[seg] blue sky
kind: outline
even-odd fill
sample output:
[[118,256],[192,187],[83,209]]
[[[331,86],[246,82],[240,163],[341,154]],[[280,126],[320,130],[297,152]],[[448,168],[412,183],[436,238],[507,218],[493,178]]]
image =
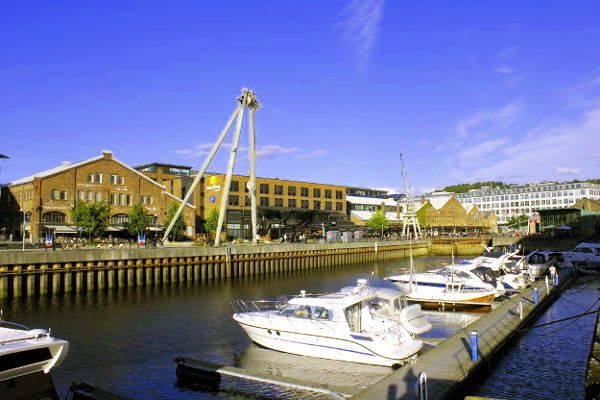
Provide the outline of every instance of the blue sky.
[[[456,183],[490,179],[517,182],[600,177],[600,2],[504,1],[411,2],[368,0],[360,1],[160,2],[156,1],[80,2],[6,2],[0,13],[0,152],[12,158],[0,161],[0,181],[6,182],[59,165],[63,161],[78,161],[98,155],[104,149],[112,150],[118,159],[133,165],[157,161],[198,166],[235,106],[235,99],[243,86],[253,89],[264,106],[257,113],[257,143],[263,154],[258,163],[259,176],[385,188],[402,188],[398,152],[404,152],[413,186],[417,192]],[[222,150],[210,170],[224,170],[228,151]],[[246,153],[239,154],[236,172],[247,172]]]

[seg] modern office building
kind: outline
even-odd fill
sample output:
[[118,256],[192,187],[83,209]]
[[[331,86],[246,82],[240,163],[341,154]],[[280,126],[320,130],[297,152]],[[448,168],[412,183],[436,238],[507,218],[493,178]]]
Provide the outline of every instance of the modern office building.
[[[166,190],[165,186],[114,158],[111,152],[105,150],[100,156],[75,163],[66,162],[59,166],[12,182],[1,188],[2,194],[0,204],[0,226],[5,229],[5,233],[14,237],[21,237],[23,233],[32,242],[39,242],[46,231],[51,231],[58,235],[78,234],[78,229],[71,221],[71,212],[77,200],[88,202],[106,202],[109,208],[111,223],[107,231],[116,234],[123,230],[133,206],[137,203],[141,204],[153,218],[152,229],[159,230],[164,223],[167,210],[172,203],[180,204],[181,200]],[[195,233],[195,212],[193,204],[185,207],[184,216],[187,225],[186,236],[193,237]]]
[[529,215],[536,210],[557,209],[568,207],[585,197],[596,200],[600,199],[600,184],[596,184],[587,182],[567,183],[544,182],[522,185],[515,185],[505,188],[493,188],[487,187],[471,190],[465,193],[457,193],[456,197],[465,206],[473,204],[484,212],[492,211],[497,215],[499,224],[505,224],[512,216]]
[[[361,226],[365,226],[378,210],[387,218],[391,225],[401,225],[402,221],[402,212],[403,208],[399,202],[390,197],[375,197],[367,195],[346,195],[348,214],[352,223]],[[363,192],[369,192],[366,188]],[[383,196],[382,194],[378,193],[378,196]]]

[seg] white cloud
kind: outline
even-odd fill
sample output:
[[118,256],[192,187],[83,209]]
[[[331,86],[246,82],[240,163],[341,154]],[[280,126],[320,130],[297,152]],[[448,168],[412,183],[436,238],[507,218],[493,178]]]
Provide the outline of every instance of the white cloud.
[[297,147],[286,147],[279,145],[264,145],[266,146],[261,146],[257,148],[257,157],[262,158],[270,158],[278,156],[283,155],[294,153],[298,153],[301,149]]
[[298,154],[295,158],[300,160],[305,159],[321,157],[326,155],[330,153],[326,150],[322,149],[315,149],[317,150],[306,152],[307,153]]
[[515,121],[521,109],[521,101],[514,101],[497,110],[481,110],[464,119],[457,124],[456,133],[459,139],[465,139],[469,137],[472,130],[479,128],[483,125],[492,125],[492,127],[504,127]]
[[379,187],[376,187],[373,189],[386,191],[390,194],[399,194],[404,193],[404,189],[403,188],[387,186],[383,186]]
[[504,65],[496,67],[495,71],[498,73],[503,74],[510,74],[514,72],[514,68],[513,68],[509,66]]
[[460,152],[449,155],[447,161],[452,168],[451,175],[459,181],[470,182],[481,180],[504,180],[514,182],[539,181],[549,179],[557,179],[557,174],[580,175],[583,170],[588,178],[600,175],[596,157],[600,142],[600,103],[594,109],[582,112],[578,119],[549,126],[541,126],[528,132],[515,132],[510,138],[506,136],[474,143],[463,148]]
[[353,51],[357,58],[359,66],[364,67],[367,63],[378,36],[379,30],[379,25],[383,15],[384,0],[352,0],[343,11],[344,19],[342,23],[343,33],[343,39],[348,47]]
[[558,166],[557,168],[556,166],[556,172],[559,174],[572,175],[576,175],[580,173],[580,170],[577,168],[566,167],[562,167]]

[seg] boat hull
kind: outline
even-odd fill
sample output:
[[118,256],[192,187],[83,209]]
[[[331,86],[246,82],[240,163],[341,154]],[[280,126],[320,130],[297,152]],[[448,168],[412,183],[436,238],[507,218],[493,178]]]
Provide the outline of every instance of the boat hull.
[[[374,339],[366,335],[356,334],[350,334],[346,337],[336,337],[325,334],[319,335],[288,331],[266,326],[259,326],[248,322],[236,314],[234,318],[250,338],[254,342],[264,347],[283,352],[297,355],[375,365],[392,366],[400,365],[416,357],[422,346],[422,342],[416,340],[402,344],[396,354],[380,354],[371,347],[374,343]],[[331,330],[325,333],[331,334]]]
[[51,338],[45,339],[29,340],[21,342],[4,345],[0,354],[0,381],[6,380],[32,373],[39,372],[48,373],[53,367],[61,364],[67,354],[69,345],[67,341]]

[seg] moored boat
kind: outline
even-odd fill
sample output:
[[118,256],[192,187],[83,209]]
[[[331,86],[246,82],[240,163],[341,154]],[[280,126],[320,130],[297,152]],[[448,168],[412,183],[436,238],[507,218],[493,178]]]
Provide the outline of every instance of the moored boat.
[[55,338],[50,335],[50,332],[42,329],[29,329],[21,325],[5,321],[0,321],[0,381],[2,381],[37,372],[49,373],[52,368],[61,364],[67,354],[69,345],[67,341]]
[[369,284],[361,278],[355,286],[343,288],[338,292],[322,295],[310,295],[303,291],[300,295],[289,298],[281,298],[278,302],[261,301],[257,302],[237,301],[232,304],[236,312],[233,317],[253,341],[262,346],[284,352],[306,356],[376,365],[397,366],[415,358],[423,346],[423,342],[417,339],[416,335],[429,331],[431,326],[418,305],[407,305],[404,293],[389,283]]

